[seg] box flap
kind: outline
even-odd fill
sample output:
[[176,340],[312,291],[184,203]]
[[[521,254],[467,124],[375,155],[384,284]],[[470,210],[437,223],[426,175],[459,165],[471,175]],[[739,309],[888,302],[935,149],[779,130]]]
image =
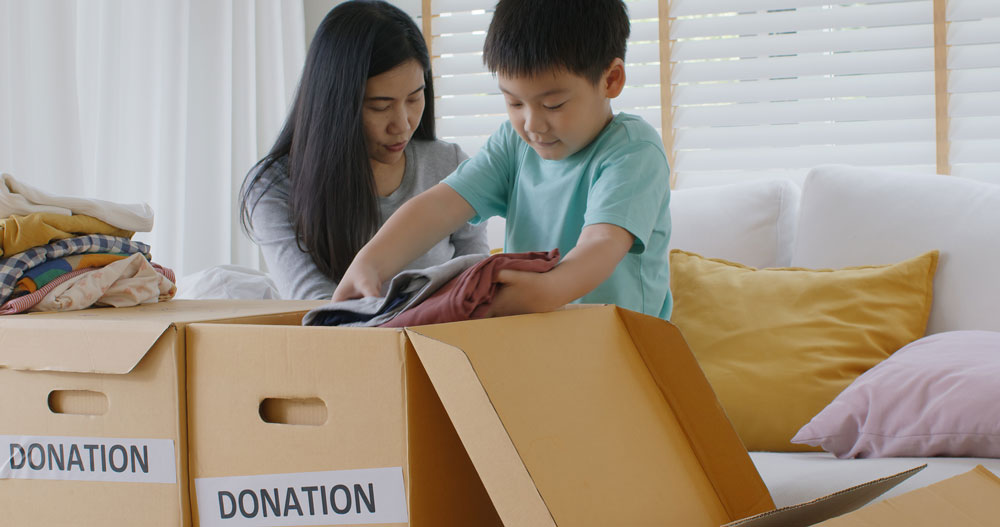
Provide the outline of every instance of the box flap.
[[824,527],[859,527],[875,525],[882,527],[935,527],[948,526],[979,527],[996,526],[1000,521],[1000,479],[981,464],[968,472],[873,504],[856,511],[819,524]]
[[[594,526],[619,525],[675,525],[715,527],[738,518],[728,511],[737,503],[757,513],[774,507],[741,442],[726,439],[695,445],[698,436],[688,433],[699,415],[711,414],[707,426],[731,429],[710,389],[688,397],[660,389],[662,379],[700,378],[708,386],[678,331],[664,321],[647,316],[648,324],[638,322],[627,328],[613,305],[531,315],[408,328],[412,343],[505,524]],[[523,505],[512,497],[519,493],[535,507],[538,499],[526,497],[536,491],[552,519],[547,522],[542,511],[533,512],[529,523],[509,520],[510,507]],[[743,468],[727,474],[705,469],[714,456]],[[742,484],[753,489],[734,500],[720,493],[738,490]],[[663,354],[663,358],[649,359],[649,354]],[[733,478],[728,483],[715,478]]]
[[407,334],[453,423],[467,453],[479,472],[482,481],[504,525],[555,527],[554,522],[524,465],[494,409],[468,358],[461,350],[407,329]]
[[46,319],[20,319],[16,320],[0,320],[0,364],[7,368],[23,370],[121,374],[128,374],[170,325],[167,321],[137,321],[133,323],[77,320],[60,320],[57,325]]
[[12,369],[26,370],[121,374],[130,372],[170,325],[202,321],[217,321],[257,316],[273,313],[304,311],[324,303],[313,301],[272,301],[178,300],[125,308],[97,308],[66,312],[44,312],[0,317],[0,366]]
[[[865,483],[804,503],[785,507],[724,525],[724,527],[808,527],[832,518],[857,510],[892,488],[925,468],[925,464],[897,474]],[[880,522],[874,525],[885,525]]]
[[665,343],[683,343],[683,350],[689,350],[679,329],[672,324],[625,309],[618,309],[619,314],[655,380],[684,429],[730,518],[742,518],[774,509],[774,504],[768,490],[705,376],[690,374],[701,370],[694,355],[666,349]]

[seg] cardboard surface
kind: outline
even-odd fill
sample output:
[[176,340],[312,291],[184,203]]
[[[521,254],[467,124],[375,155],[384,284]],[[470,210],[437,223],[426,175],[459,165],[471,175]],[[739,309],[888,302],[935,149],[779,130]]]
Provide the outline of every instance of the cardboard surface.
[[786,507],[727,524],[723,527],[808,527],[837,516],[859,509],[897,485],[925,468],[926,464],[903,472],[859,485],[804,503]]
[[291,321],[318,303],[314,302],[174,301],[128,308],[105,308],[62,313],[43,313],[0,317],[0,432],[3,464],[0,468],[0,507],[4,512],[4,525],[69,525],[78,526],[143,525],[186,526],[190,520],[187,481],[187,416],[185,386],[184,324],[198,320]]
[[819,524],[824,527],[865,527],[875,525],[882,527],[932,527],[951,526],[974,527],[992,527],[1000,525],[1000,478],[980,465],[968,472],[898,496],[881,501],[856,511]]
[[[285,477],[335,478],[350,471],[402,467],[408,519],[387,525],[502,525],[535,526],[678,525],[711,527],[774,508],[769,495],[678,331],[668,323],[608,305],[541,314],[410,328],[405,330],[194,324],[188,327],[191,476],[196,492],[196,525],[339,525],[358,522],[379,512],[354,509],[354,516],[321,512],[277,518],[262,517],[263,494],[244,485],[247,476],[270,476],[256,486],[286,495]],[[322,401],[330,418],[320,426],[267,423],[259,415],[261,401],[279,398]]]

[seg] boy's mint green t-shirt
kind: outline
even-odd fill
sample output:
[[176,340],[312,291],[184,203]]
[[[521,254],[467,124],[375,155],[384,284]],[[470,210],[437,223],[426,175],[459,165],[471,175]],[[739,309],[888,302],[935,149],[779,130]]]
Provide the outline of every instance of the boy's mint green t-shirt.
[[468,201],[477,214],[470,223],[479,223],[493,216],[506,217],[505,252],[547,251],[557,247],[563,256],[574,248],[583,228],[590,224],[607,223],[623,227],[635,237],[633,246],[608,279],[578,301],[582,303],[609,303],[668,320],[673,309],[669,287],[668,246],[671,229],[669,210],[669,170],[662,144],[654,128],[637,116],[619,113],[587,147],[567,158],[555,161],[543,159],[517,135],[509,121],[504,123],[475,156],[465,161],[443,181]]

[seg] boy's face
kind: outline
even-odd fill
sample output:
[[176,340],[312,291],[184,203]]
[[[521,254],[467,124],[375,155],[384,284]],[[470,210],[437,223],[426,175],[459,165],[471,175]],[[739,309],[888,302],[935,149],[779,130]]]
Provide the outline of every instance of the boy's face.
[[530,77],[513,77],[498,75],[499,86],[505,97],[508,116],[516,132],[544,159],[561,160],[579,151],[591,143],[612,118],[609,99],[618,95],[624,82],[624,70],[620,59],[616,59],[596,85],[586,78],[561,69],[546,71]]

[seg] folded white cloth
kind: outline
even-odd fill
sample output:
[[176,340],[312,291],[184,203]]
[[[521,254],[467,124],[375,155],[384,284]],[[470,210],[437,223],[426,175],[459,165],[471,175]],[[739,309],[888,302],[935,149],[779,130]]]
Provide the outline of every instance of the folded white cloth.
[[29,311],[69,311],[83,309],[94,305],[123,307],[169,300],[176,292],[175,284],[159,272],[140,254],[134,254],[128,258],[114,262],[105,266],[72,278],[60,284],[49,292],[39,303],[32,307]]
[[0,217],[8,217],[15,214],[26,215],[38,212],[45,212],[68,215],[79,214],[95,217],[115,227],[136,232],[150,232],[153,226],[153,211],[147,203],[131,204],[122,204],[96,199],[68,197],[52,195],[16,180],[12,175],[4,173],[0,175]]

